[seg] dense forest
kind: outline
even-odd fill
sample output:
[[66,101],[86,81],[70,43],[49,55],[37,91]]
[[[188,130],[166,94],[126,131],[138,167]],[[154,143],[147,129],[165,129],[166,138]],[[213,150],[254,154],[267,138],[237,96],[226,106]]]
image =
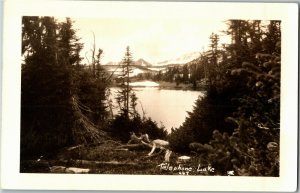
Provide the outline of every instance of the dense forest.
[[280,95],[281,43],[281,38],[280,21],[271,21],[264,29],[260,21],[247,21],[233,20],[228,22],[228,30],[225,32],[231,36],[232,40],[231,45],[227,45],[220,51],[217,44],[217,35],[211,36],[211,49],[207,54],[202,57],[202,65],[207,65],[208,82],[207,95],[204,99],[199,99],[196,103],[193,112],[190,112],[188,117],[181,127],[173,132],[170,137],[170,142],[174,149],[181,151],[186,151],[190,149],[199,154],[206,161],[225,173],[229,170],[234,170],[238,175],[279,176],[279,170]]
[[136,111],[137,97],[129,85],[130,79],[131,66],[133,61],[130,47],[124,48],[124,57],[121,63],[122,72],[118,78],[120,83],[117,98],[119,113],[112,117],[112,105],[109,98],[111,82],[114,76],[103,68],[101,61],[103,50],[97,47],[94,43],[89,64],[83,64],[80,52],[84,46],[76,35],[76,31],[73,27],[73,22],[69,17],[64,21],[59,21],[52,17],[22,17],[22,41],[21,104],[21,160],[47,153],[48,155],[55,154],[59,149],[81,144],[97,146],[109,141],[127,142],[130,138],[130,132],[141,133],[147,133],[153,139],[167,139],[170,143],[171,148],[174,152],[194,155],[200,158],[201,162],[210,164],[219,171],[220,175],[226,175],[226,171],[233,170],[238,175],[279,176],[280,89],[281,45],[281,34],[280,21],[272,21],[265,23],[255,20],[248,21],[242,20],[227,20],[228,29],[224,33],[231,37],[231,43],[226,45],[219,45],[219,35],[214,33],[209,37],[211,43],[208,50],[202,52],[200,57],[186,64],[175,67],[170,67],[166,72],[148,76],[149,79],[193,84],[196,88],[198,83],[205,83],[206,97],[196,100],[193,112],[189,113],[184,123],[169,134],[148,117],[141,115]]

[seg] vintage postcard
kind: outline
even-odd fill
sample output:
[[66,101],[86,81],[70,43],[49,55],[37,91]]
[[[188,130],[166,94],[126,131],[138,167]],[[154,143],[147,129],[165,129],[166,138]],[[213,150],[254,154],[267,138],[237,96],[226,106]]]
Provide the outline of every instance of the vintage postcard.
[[1,186],[6,189],[117,190],[169,190],[192,191],[294,191],[297,187],[297,137],[298,39],[298,5],[290,3],[237,3],[92,1],[14,1],[4,1],[4,16],[1,149]]

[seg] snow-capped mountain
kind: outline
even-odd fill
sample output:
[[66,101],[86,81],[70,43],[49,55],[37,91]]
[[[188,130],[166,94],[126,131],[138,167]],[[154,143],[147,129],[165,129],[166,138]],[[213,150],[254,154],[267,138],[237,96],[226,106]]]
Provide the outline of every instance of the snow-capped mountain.
[[135,65],[146,67],[150,67],[153,65],[141,58],[140,59],[134,62],[134,66]]
[[[151,64],[145,60],[141,58],[139,60],[135,61],[133,61],[130,68],[131,68],[130,78],[131,77],[136,76],[136,75],[149,72],[151,72],[153,71],[149,68],[152,67],[152,64]],[[116,75],[121,75],[122,73],[122,68],[119,66],[123,64],[122,63],[121,61],[119,62],[109,62],[102,66],[103,67],[108,71],[108,72],[113,73]]]
[[156,63],[159,65],[177,64],[184,64],[189,62],[195,59],[200,57],[200,52],[190,52],[192,53],[187,53],[183,55],[180,56],[180,57],[173,59],[171,59]]
[[[152,65],[152,64],[141,58],[136,61],[133,61],[132,65],[134,65],[146,67],[151,67]],[[104,65],[118,65],[122,64],[121,60],[120,62],[109,62]]]
[[122,63],[120,62],[113,62],[111,61],[105,64],[103,65],[120,65]]

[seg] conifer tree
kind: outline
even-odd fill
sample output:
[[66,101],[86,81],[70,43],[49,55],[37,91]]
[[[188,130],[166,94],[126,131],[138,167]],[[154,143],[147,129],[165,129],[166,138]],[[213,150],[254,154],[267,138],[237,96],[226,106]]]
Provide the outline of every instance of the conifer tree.
[[100,133],[82,112],[85,108],[80,101],[77,75],[78,75],[80,68],[74,69],[75,65],[79,65],[81,59],[79,53],[82,47],[78,40],[72,27],[72,21],[68,18],[63,22],[57,22],[54,17],[22,17],[22,55],[24,62],[22,65],[21,88],[21,157],[28,154],[49,153],[67,145],[82,143],[88,143],[99,142],[100,138]]
[[128,118],[130,113],[130,96],[132,92],[132,89],[129,84],[130,82],[130,74],[132,71],[131,66],[133,62],[132,57],[129,46],[127,46],[126,49],[125,55],[122,62],[122,73],[120,76],[122,82],[121,83],[121,88],[118,92],[117,98],[116,98],[120,108],[121,114]]
[[[22,64],[21,101],[21,152],[31,150],[36,151],[48,149],[51,142],[52,148],[59,147],[71,143],[71,130],[70,126],[72,119],[70,101],[72,93],[71,88],[71,84],[72,80],[71,75],[71,70],[67,66],[68,56],[63,56],[68,48],[59,43],[59,34],[56,32],[59,31],[59,26],[53,17],[23,17],[23,47],[24,64]],[[48,135],[53,135],[57,137],[46,137]],[[40,139],[45,137],[49,140]],[[62,57],[66,60],[61,60]],[[36,140],[31,139],[36,137]]]
[[[212,92],[209,88],[206,96],[201,100],[197,100],[195,107],[181,127],[173,132],[170,137],[170,143],[173,148],[179,150],[187,150],[189,148],[198,153],[203,163],[210,163],[215,168],[219,175],[227,175],[227,171],[234,170],[234,175],[273,176],[279,176],[279,154],[280,98],[280,71],[281,67],[280,54],[280,21],[271,21],[267,28],[263,29],[260,21],[249,21],[231,20],[228,32],[232,37],[232,43],[226,47],[228,54],[221,63],[225,69],[221,74],[223,79],[223,85],[218,92]],[[208,62],[207,55],[202,55],[202,61]],[[216,81],[212,86],[217,86]],[[229,129],[226,131],[227,122]],[[197,142],[188,144],[186,142]]]

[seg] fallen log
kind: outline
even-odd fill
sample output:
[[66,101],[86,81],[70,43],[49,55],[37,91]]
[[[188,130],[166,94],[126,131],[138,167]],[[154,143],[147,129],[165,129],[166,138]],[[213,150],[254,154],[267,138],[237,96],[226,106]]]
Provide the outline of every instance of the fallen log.
[[69,151],[74,150],[85,146],[82,144],[79,145],[70,147],[66,150]]
[[115,149],[115,151],[128,151],[130,149],[126,148],[117,148],[119,149]]
[[109,161],[100,161],[80,160],[43,160],[39,161],[35,160],[28,160],[20,162],[22,163],[20,164],[24,166],[29,166],[33,167],[36,166],[48,168],[48,167],[57,166],[62,166],[69,167],[73,166],[86,168],[95,167],[99,167],[108,165],[121,166],[138,166],[147,164],[151,164],[152,163],[145,162],[139,163],[129,162]]
[[48,169],[50,169],[50,173],[63,173],[78,174],[85,174],[90,172],[90,169],[86,168],[68,167],[70,168],[62,166],[61,166],[53,166]]

